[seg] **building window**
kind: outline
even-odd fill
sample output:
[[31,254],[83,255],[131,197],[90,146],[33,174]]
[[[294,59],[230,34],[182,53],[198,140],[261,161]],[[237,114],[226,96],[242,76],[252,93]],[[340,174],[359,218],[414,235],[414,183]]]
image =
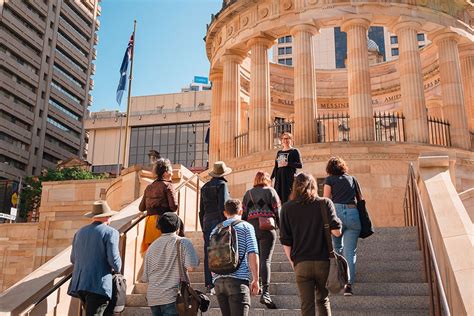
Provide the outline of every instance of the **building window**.
[[284,55],[285,53],[285,48],[283,47],[279,47],[278,50],[278,55]]
[[189,168],[194,167],[203,168],[207,168],[208,152],[208,146],[205,142],[209,122],[198,122],[192,123],[136,127],[132,128],[130,144],[130,153],[129,157],[130,165],[137,164],[149,164],[148,152],[152,149],[157,150],[164,157],[169,158],[172,162],[181,164]]
[[292,54],[292,47],[290,46],[291,47],[286,47],[285,49],[285,53],[288,54]]
[[285,39],[286,38],[282,37],[278,39],[278,44],[280,44],[285,43]]
[[290,36],[285,36],[285,42],[288,43],[292,43],[292,37]]
[[78,115],[71,111],[65,106],[59,102],[51,98],[48,103],[54,107],[70,117],[75,120],[80,121],[80,117]]
[[398,56],[399,54],[399,49],[397,48],[392,48],[391,50],[392,56]]
[[425,34],[421,33],[419,34],[417,34],[417,40],[420,41],[425,41]]
[[336,68],[345,68],[345,61],[347,54],[347,35],[345,32],[341,32],[341,31],[340,27],[336,27],[334,28],[335,50]]
[[284,65],[292,66],[292,58],[281,58],[283,59],[278,59],[278,63]]
[[391,36],[390,38],[391,44],[397,44],[398,42],[398,37],[396,36]]

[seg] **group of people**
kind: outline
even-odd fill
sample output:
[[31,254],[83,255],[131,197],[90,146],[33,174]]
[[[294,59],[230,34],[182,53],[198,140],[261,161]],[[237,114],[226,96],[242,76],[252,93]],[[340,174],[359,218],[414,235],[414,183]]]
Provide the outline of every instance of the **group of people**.
[[[329,251],[325,240],[322,211],[327,212],[334,250],[343,255],[347,259],[349,268],[349,280],[344,290],[344,295],[352,295],[355,272],[357,241],[361,228],[355,198],[363,199],[356,192],[356,179],[348,174],[348,167],[340,157],[332,157],[327,163],[323,197],[319,197],[315,178],[307,172],[296,172],[303,167],[300,152],[292,146],[292,135],[286,132],[281,135],[282,149],[278,151],[272,174],[262,171],[257,172],[252,188],[245,193],[242,200],[231,198],[225,177],[233,171],[223,161],[215,162],[209,175],[213,178],[201,188],[199,218],[204,240],[204,278],[208,294],[215,294],[223,315],[249,315],[251,295],[260,295],[260,302],[270,309],[277,309],[270,294],[272,254],[278,237],[295,274],[301,303],[302,315],[315,315],[316,307],[321,315],[330,315],[329,295],[325,285],[329,271]],[[180,280],[179,267],[180,262],[188,272],[199,266],[199,257],[190,240],[184,236],[184,227],[176,212],[178,204],[171,180],[172,170],[170,160],[161,158],[154,163],[155,181],[146,188],[139,209],[147,212],[146,225],[141,249],[144,255],[144,265],[141,280],[148,283],[147,301],[154,316],[168,316],[177,315],[176,298]],[[93,211],[93,223],[79,230],[74,238],[71,258],[74,268],[69,294],[79,297],[85,303],[87,315],[102,315],[111,292],[109,279],[98,276],[110,275],[111,270],[120,271],[121,262],[118,253],[118,232],[106,225],[113,212],[109,210],[104,202],[99,202],[101,211]],[[237,237],[239,263],[235,271],[225,274],[210,273],[208,247],[217,230],[232,225]],[[84,284],[84,275],[91,260],[96,264],[98,280],[102,280],[102,286]],[[102,267],[86,252],[101,243],[101,253]]]

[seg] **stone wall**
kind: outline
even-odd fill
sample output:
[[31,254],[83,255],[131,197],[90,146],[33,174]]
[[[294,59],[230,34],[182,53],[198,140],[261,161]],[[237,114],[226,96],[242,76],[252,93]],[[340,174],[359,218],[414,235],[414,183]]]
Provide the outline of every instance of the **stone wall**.
[[[418,145],[407,143],[379,143],[361,142],[341,143],[311,144],[298,147],[301,152],[304,166],[302,171],[310,172],[321,182],[326,176],[326,163],[331,156],[341,156],[348,164],[350,174],[358,178],[370,213],[376,226],[404,226],[403,203],[407,178],[408,165],[411,161],[416,167],[419,154],[433,152],[443,152],[449,156],[456,170],[455,174],[456,188],[458,192],[474,187],[474,154],[468,151],[430,146]],[[233,169],[233,173],[228,176],[231,196],[239,198],[252,186],[253,178],[258,170],[272,171],[276,150],[272,150],[227,161],[225,162]]]
[[21,278],[34,270],[34,256],[36,245],[36,239],[38,227],[37,223],[20,223],[18,224],[4,224],[0,225],[0,292],[1,292],[12,285]]

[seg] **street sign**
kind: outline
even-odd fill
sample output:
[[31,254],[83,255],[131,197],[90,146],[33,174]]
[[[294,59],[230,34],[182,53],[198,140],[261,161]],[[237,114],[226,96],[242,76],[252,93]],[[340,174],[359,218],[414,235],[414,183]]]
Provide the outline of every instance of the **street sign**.
[[194,83],[207,84],[209,83],[209,81],[207,77],[198,76],[194,76]]
[[16,219],[16,215],[14,216],[10,214],[0,213],[0,218],[4,218],[5,219],[14,221]]

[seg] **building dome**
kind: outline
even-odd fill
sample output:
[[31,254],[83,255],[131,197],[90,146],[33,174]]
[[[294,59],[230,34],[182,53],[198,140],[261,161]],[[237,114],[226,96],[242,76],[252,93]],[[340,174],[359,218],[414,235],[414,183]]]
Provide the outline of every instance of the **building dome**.
[[368,51],[371,52],[375,52],[379,53],[380,52],[379,47],[376,43],[376,42],[372,40],[369,37],[368,40]]

